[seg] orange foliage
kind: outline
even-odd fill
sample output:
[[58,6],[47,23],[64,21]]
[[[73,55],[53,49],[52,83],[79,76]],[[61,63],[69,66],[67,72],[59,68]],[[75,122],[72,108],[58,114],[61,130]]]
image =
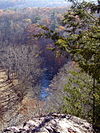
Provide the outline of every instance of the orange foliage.
[[59,26],[58,29],[58,31],[64,31],[65,29],[65,27],[61,26]]
[[4,12],[4,11],[0,9],[0,16],[2,16]]
[[34,112],[36,108],[37,110],[38,106],[39,108],[43,107],[44,103],[45,102],[39,101],[39,100],[27,97],[23,99],[21,103],[20,110],[19,108],[19,113],[23,115],[30,115],[30,113]]
[[27,27],[26,32],[28,33],[35,34],[33,33],[38,34],[41,30],[42,29],[38,27],[37,24],[32,24],[28,26]]
[[51,22],[50,18],[45,18],[41,21],[43,21],[43,25],[44,23],[47,27],[48,26],[52,23]]

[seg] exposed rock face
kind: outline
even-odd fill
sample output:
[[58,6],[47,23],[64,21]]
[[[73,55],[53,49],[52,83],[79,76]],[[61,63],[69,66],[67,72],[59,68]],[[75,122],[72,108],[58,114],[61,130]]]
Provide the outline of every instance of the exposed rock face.
[[14,101],[16,102],[18,99],[17,93],[16,93],[14,88],[16,84],[17,80],[15,81],[16,80],[12,80],[8,79],[7,73],[6,70],[2,70],[4,69],[0,70],[0,106],[3,106],[5,109],[5,111],[8,107],[9,105],[9,107],[13,104],[15,104]]
[[[22,89],[15,73],[9,73],[9,77],[8,75],[8,71],[7,70],[0,67],[0,133],[1,133],[3,129],[9,126],[14,125],[18,125],[24,121],[26,121],[32,118],[32,116],[39,114],[40,112],[39,108],[43,108],[44,102],[40,101],[36,101],[38,100],[30,97],[29,98],[30,94],[24,94],[24,90]],[[30,91],[28,92],[30,93]]]
[[6,71],[2,69],[1,71],[0,69],[0,106],[6,108],[3,110],[6,110],[8,105],[11,101],[10,102],[11,98],[13,100],[16,98],[14,94],[13,96],[14,93],[11,88],[13,87],[13,83],[9,80],[8,81],[8,77]]
[[[7,72],[7,70],[3,69],[0,68],[0,131],[1,131],[6,122],[4,121],[9,121],[8,118],[8,113],[6,113],[10,110],[15,110],[12,108],[16,105],[17,105],[20,99],[19,95],[19,91],[16,92],[16,85],[18,84],[18,80],[16,78],[10,79],[9,78]],[[11,117],[10,115],[9,120]],[[12,111],[14,112],[16,111]]]
[[23,123],[19,124],[23,126],[13,127],[15,126],[9,127],[3,130],[3,133],[5,132],[10,133],[34,133],[36,132],[41,133],[93,133],[92,126],[93,125],[89,124],[86,120],[83,120],[77,117],[69,115],[62,114],[58,114],[55,113],[47,115],[46,116],[36,117],[31,120],[28,121],[23,124],[21,124]]

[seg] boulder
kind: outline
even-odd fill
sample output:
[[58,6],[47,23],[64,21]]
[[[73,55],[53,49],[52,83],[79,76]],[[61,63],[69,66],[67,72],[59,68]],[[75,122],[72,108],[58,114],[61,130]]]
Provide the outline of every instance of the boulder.
[[8,133],[35,133],[35,132],[40,133],[93,133],[92,125],[85,120],[78,118],[79,117],[64,114],[51,113],[53,114],[44,115],[46,116],[37,117],[33,117],[32,120],[30,120],[22,124],[22,123],[19,124],[23,126],[15,126],[9,127],[3,130],[3,133],[7,132]]

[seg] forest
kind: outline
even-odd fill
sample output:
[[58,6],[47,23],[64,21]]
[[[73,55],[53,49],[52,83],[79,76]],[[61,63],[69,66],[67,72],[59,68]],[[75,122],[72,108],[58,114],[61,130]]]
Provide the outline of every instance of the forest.
[[0,131],[4,128],[13,124],[17,125],[21,122],[27,120],[33,116],[40,116],[45,114],[54,113],[53,112],[73,115],[86,120],[93,125],[94,132],[98,132],[99,133],[100,129],[100,0],[96,4],[91,2],[79,2],[76,0],[69,0],[71,3],[71,7],[67,7],[63,6],[59,7],[32,7],[4,9],[0,8],[0,124]]

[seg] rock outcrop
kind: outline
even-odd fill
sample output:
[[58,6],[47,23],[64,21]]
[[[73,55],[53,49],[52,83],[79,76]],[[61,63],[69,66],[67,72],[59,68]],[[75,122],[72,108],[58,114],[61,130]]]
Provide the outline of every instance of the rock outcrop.
[[11,74],[9,79],[8,74],[8,73],[6,69],[0,68],[0,132],[1,130],[4,126],[7,120],[8,121],[9,121],[8,118],[9,117],[10,120],[11,116],[10,114],[10,118],[8,115],[8,111],[10,110],[14,110],[12,111],[15,112],[13,107],[18,104],[19,101],[21,100],[19,94],[20,96],[20,92],[15,90],[18,90],[16,86],[18,84],[18,80],[16,79],[15,75],[13,75]]
[[15,81],[16,82],[18,81],[16,79],[12,80],[8,79],[7,72],[7,71],[3,69],[1,70],[0,71],[0,106],[4,107],[5,109],[4,108],[5,112],[8,108],[9,106],[9,109],[11,105],[12,107],[14,103],[15,105],[15,103],[18,99],[18,95],[16,94],[19,94],[15,92],[15,88],[14,88],[16,85]]
[[16,74],[14,73],[9,73],[9,77],[8,75],[8,71],[5,69],[0,67],[0,133],[1,133],[3,129],[7,127],[13,125],[11,124],[17,125],[23,122],[23,121],[27,121],[29,119],[33,116],[39,114],[40,112],[39,108],[43,109],[44,102],[41,101],[30,97],[30,93],[34,93],[30,91],[29,92],[24,94],[24,86],[22,89],[22,86],[18,80]]
[[20,123],[20,126],[15,126],[9,127],[3,130],[3,133],[7,132],[8,133],[36,133],[34,132],[41,133],[93,133],[92,126],[92,125],[87,122],[87,121],[74,116],[62,114],[58,114],[55,113],[47,115],[46,116],[36,117],[32,118],[32,120],[30,120],[24,123],[25,124]]

